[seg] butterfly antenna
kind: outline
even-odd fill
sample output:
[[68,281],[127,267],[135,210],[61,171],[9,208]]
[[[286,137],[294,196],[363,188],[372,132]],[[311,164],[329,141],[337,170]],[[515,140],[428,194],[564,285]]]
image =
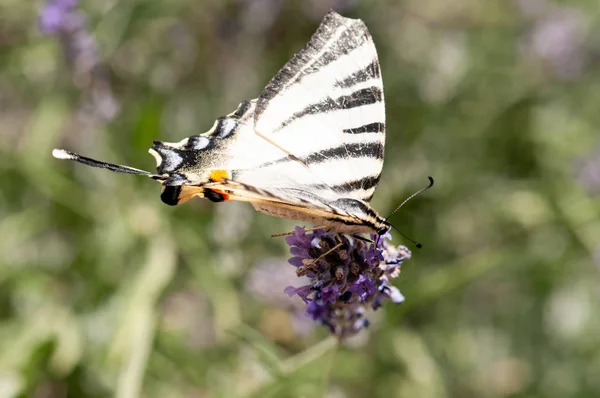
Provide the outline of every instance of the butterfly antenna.
[[428,176],[429,181],[429,185],[419,190],[411,195],[402,202],[386,219],[386,221],[402,207],[409,201],[415,197],[419,195],[430,188],[434,185],[434,179],[430,176]]
[[52,154],[55,158],[75,161],[92,167],[106,169],[114,172],[147,176],[156,180],[164,179],[165,177],[142,170],[127,166],[109,163],[85,157],[78,154],[61,149],[53,149]]
[[418,248],[420,249],[422,248],[422,244],[411,238],[402,233],[401,231],[392,224],[390,223],[391,226],[403,237],[408,240],[412,243]]
[[[428,176],[429,182],[428,186],[421,189],[411,195],[402,202],[391,214],[386,217],[385,221],[386,221],[410,200],[419,195],[430,188],[434,185],[434,179],[430,176]],[[413,243],[418,249],[422,248],[422,245],[418,242],[402,233],[399,229],[394,226],[393,224],[389,223],[398,233],[406,239]]]

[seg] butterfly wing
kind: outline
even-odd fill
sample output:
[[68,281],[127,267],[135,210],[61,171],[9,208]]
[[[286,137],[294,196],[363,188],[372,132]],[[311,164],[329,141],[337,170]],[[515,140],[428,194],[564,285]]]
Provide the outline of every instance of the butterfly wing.
[[302,181],[296,181],[323,197],[345,197],[370,201],[379,180],[383,163],[385,134],[385,109],[380,68],[375,46],[366,26],[362,21],[343,17],[331,10],[307,45],[290,60],[269,83],[257,100],[254,115],[254,129],[256,134],[288,154],[288,158],[294,157],[303,163],[318,184]]
[[[204,189],[191,191],[213,200],[236,200],[249,201],[259,210],[272,215],[329,224],[336,221],[354,228],[358,225],[381,225],[382,220],[368,204],[379,180],[383,162],[385,134],[385,110],[380,69],[377,54],[370,34],[362,21],[344,18],[331,10],[307,45],[291,59],[269,83],[257,100],[243,102],[234,113],[218,119],[212,130],[201,136],[199,146],[188,142],[169,144],[165,148],[153,147],[160,155],[159,172],[183,170],[189,185],[201,185]],[[180,164],[175,168],[160,170],[167,163],[174,145],[199,151],[188,169]],[[180,153],[175,159],[179,161],[186,157]]]
[[215,201],[231,199],[251,202],[260,211],[280,217],[311,221],[321,225],[337,224],[339,230],[348,227],[352,232],[365,226],[367,231],[377,230],[385,223],[368,204],[379,178],[383,162],[385,131],[385,114],[382,83],[377,55],[369,32],[361,21],[345,18],[331,11],[325,18],[307,46],[295,55],[269,83],[258,99],[244,102],[231,114],[219,118],[208,132],[187,138],[177,143],[155,141],[150,151],[157,161],[157,174],[85,158],[75,154],[57,151],[59,157],[115,171],[147,175],[163,184],[162,201],[175,206],[197,195]]
[[205,184],[201,187],[204,196],[212,200],[220,201],[225,200],[233,200],[250,202],[259,211],[272,216],[298,220],[309,221],[318,226],[329,226],[338,232],[361,233],[371,233],[379,231],[383,227],[387,229],[387,225],[369,205],[363,201],[350,198],[340,198],[330,201],[326,201],[317,195],[305,190],[291,188],[279,189],[275,188],[265,189],[231,180],[223,180],[219,182]]

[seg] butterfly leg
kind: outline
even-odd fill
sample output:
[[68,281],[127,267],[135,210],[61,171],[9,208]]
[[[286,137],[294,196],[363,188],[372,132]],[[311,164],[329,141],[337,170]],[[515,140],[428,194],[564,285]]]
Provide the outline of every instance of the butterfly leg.
[[355,234],[351,236],[354,237],[352,238],[368,243],[374,243],[376,242],[369,238],[366,238],[360,235]]
[[304,258],[302,267],[297,268],[296,273],[299,276],[303,276],[307,274],[307,272],[314,269],[314,265],[320,260],[329,254],[343,246],[345,243],[341,242],[336,245],[315,259],[310,260]]
[[[317,227],[305,229],[306,232],[313,231],[321,229],[323,229],[327,232],[328,232],[330,228],[326,226],[320,226],[318,227]],[[289,232],[271,235],[272,238],[277,237],[293,235],[295,232],[296,231],[293,231]]]
[[326,256],[344,245],[344,244],[345,243],[341,242],[339,243],[324,253],[322,254],[317,258],[312,261],[313,264],[317,263],[320,260]]

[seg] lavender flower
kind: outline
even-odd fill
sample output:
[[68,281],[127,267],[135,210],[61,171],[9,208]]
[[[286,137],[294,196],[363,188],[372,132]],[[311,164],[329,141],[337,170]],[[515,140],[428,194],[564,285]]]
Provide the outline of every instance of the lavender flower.
[[588,63],[590,47],[587,43],[588,29],[589,22],[587,16],[571,8],[556,5],[545,0],[514,0],[521,12],[531,23],[531,27],[524,40],[522,50],[527,57],[536,56],[556,78],[567,81],[582,75]]
[[84,15],[77,10],[78,0],[48,0],[42,8],[39,19],[39,28],[42,33],[49,36],[56,36],[60,42],[66,63],[73,76],[74,83],[84,89],[90,97],[93,107],[94,115],[106,120],[112,119],[118,111],[119,105],[113,95],[106,69],[102,64],[97,42],[93,34],[89,32]]
[[294,234],[285,238],[293,257],[287,262],[296,267],[296,275],[308,277],[310,283],[299,287],[288,286],[284,291],[290,296],[297,295],[308,305],[307,312],[312,318],[330,329],[331,333],[341,338],[350,337],[369,325],[369,320],[364,316],[367,308],[378,309],[387,298],[398,305],[404,301],[404,297],[397,288],[391,285],[390,280],[399,276],[401,263],[411,257],[411,252],[404,246],[394,247],[386,241],[392,237],[389,233],[380,238],[372,234],[371,239],[377,243],[371,243],[341,234],[329,234],[320,229],[308,234],[304,228],[296,227]]
[[83,17],[76,12],[77,0],[50,0],[44,4],[39,20],[40,30],[47,35],[53,35],[57,34],[61,31],[69,30],[81,25],[83,22]]
[[584,70],[586,62],[586,46],[585,42],[587,22],[584,15],[570,9],[558,9],[537,22],[532,33],[531,41],[533,51],[548,63],[555,76],[563,80],[569,80],[580,75]]
[[[272,258],[262,260],[253,266],[244,280],[246,290],[257,299],[267,304],[271,307],[275,307],[283,309],[290,313],[290,319],[292,327],[295,333],[301,335],[306,335],[314,329],[314,323],[304,315],[305,305],[300,301],[293,301],[289,300],[283,290],[277,289],[273,289],[273,286],[284,286],[298,281],[298,279],[294,274],[293,270],[281,266],[281,259]],[[307,283],[309,278],[304,278]]]

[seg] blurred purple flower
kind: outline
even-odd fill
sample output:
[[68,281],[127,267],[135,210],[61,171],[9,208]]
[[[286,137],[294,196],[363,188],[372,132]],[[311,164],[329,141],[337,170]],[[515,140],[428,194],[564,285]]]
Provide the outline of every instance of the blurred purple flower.
[[588,30],[588,20],[585,15],[572,8],[560,7],[544,0],[515,0],[518,8],[525,17],[533,22],[524,43],[523,50],[527,56],[534,55],[546,64],[547,68],[558,78],[562,80],[570,80],[580,75],[585,70],[589,49],[585,42]]
[[286,286],[297,281],[298,278],[291,269],[281,266],[281,259],[268,258],[262,260],[250,269],[248,274],[245,279],[245,289],[256,298],[272,307],[280,308],[289,311],[291,315],[292,326],[295,332],[300,335],[304,335],[310,332],[314,328],[314,324],[310,319],[305,316],[304,311],[305,307],[300,300],[289,300],[287,295],[282,290],[273,288],[273,286]]
[[89,32],[84,15],[77,10],[78,0],[48,0],[41,9],[39,20],[39,28],[42,33],[49,36],[56,36],[60,41],[66,63],[73,76],[74,83],[87,91],[93,105],[93,113],[105,120],[111,120],[118,112],[119,106],[113,95],[106,69],[102,64],[97,42],[93,34]]
[[40,30],[47,35],[56,35],[60,30],[69,29],[72,25],[74,20],[80,20],[82,19],[75,9],[77,5],[77,0],[48,0],[43,7],[39,19]]
[[376,309],[389,299],[398,305],[404,301],[404,297],[397,288],[391,285],[390,280],[399,276],[401,263],[411,257],[411,252],[404,246],[394,247],[386,241],[392,237],[388,234],[382,237],[371,236],[372,240],[379,243],[371,243],[344,235],[326,233],[321,229],[308,234],[304,228],[296,227],[294,234],[285,238],[293,257],[287,261],[295,267],[297,276],[307,276],[310,283],[297,287],[289,286],[284,290],[289,296],[298,295],[308,306],[307,313],[316,321],[328,327],[332,333],[340,338],[350,337],[369,325],[369,321],[365,316],[366,308]]
[[558,78],[567,79],[577,76],[582,72],[585,61],[584,49],[585,37],[584,33],[586,24],[582,15],[572,10],[556,10],[538,22],[535,27],[532,36],[532,46],[535,52],[549,63]]

